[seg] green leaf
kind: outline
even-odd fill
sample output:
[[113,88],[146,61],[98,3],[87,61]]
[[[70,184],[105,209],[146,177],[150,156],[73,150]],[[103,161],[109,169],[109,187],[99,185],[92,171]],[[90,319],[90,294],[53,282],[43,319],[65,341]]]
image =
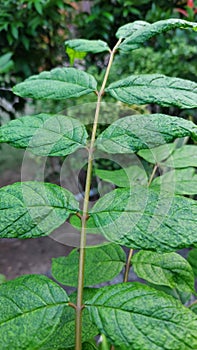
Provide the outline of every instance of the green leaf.
[[166,32],[170,30],[178,28],[182,29],[186,28],[190,28],[194,30],[197,30],[197,23],[187,21],[180,19],[174,18],[170,18],[172,19],[161,20],[156,22],[149,25],[144,26],[135,31],[134,33],[125,40],[122,43],[119,47],[121,50],[125,52],[136,49],[138,48],[148,40],[156,35]]
[[178,168],[197,167],[197,146],[195,145],[185,145],[180,148],[176,149],[171,155],[165,162],[164,165],[168,167]]
[[96,143],[99,149],[103,150],[108,153],[132,153],[137,152],[142,149],[152,148],[172,141],[176,138],[180,138],[186,136],[190,136],[195,139],[197,139],[197,126],[193,123],[184,119],[161,114],[153,114],[149,115],[134,115],[122,118],[113,123],[99,135]]
[[0,275],[0,284],[2,284],[6,282],[6,278],[5,275],[1,274]]
[[197,301],[196,303],[192,303],[194,304],[190,306],[190,310],[196,314],[197,314]]
[[197,218],[197,201],[179,196],[173,196],[166,192],[162,192],[139,186],[134,189],[123,188],[114,190],[104,196],[98,200],[89,213],[95,225],[106,238],[110,241],[136,249],[140,249],[165,252],[174,251],[186,247],[197,246],[197,234],[196,230]]
[[76,58],[77,59],[81,59],[85,58],[86,54],[86,52],[78,52],[68,47],[67,46],[66,51],[67,55],[69,56],[70,64],[71,65],[73,65]]
[[[88,341],[83,343],[82,344],[82,350],[98,350],[98,347],[96,346],[94,341]],[[73,346],[72,348],[68,348],[68,350],[75,350],[75,349]]]
[[18,183],[0,188],[0,238],[31,238],[48,235],[56,228],[63,224],[70,214],[78,211],[78,203],[70,192],[65,189],[53,184],[38,182],[30,182]]
[[160,254],[154,252],[148,251],[141,251],[132,257],[132,264],[134,271],[138,277],[142,278],[154,284],[167,286],[173,289],[174,288],[184,292],[195,292],[194,287],[194,275],[191,267],[187,261],[182,257],[178,254],[173,252]]
[[117,345],[124,345],[137,350],[167,350],[171,349],[188,350],[197,348],[197,316],[175,299],[162,292],[136,282],[136,283],[125,283],[100,289],[96,295],[91,300],[86,302],[87,307],[89,311],[93,321],[97,326],[101,333],[104,333],[112,344]]
[[50,71],[44,71],[37,75],[32,76],[23,82],[18,84],[13,88],[13,92],[17,95],[23,97],[27,97],[37,99],[51,99],[56,100],[82,96],[87,94],[96,90],[97,83],[93,76],[83,71],[78,70],[74,68],[56,68]]
[[136,165],[137,166],[131,166],[127,168],[112,171],[108,170],[99,169],[95,169],[95,173],[99,178],[103,180],[114,184],[119,187],[127,187],[134,186],[137,184],[147,184],[147,177],[146,173],[144,169]]
[[193,195],[197,194],[197,178],[196,169],[194,168],[185,168],[187,169],[182,169],[172,170],[165,173],[164,175],[157,177],[152,181],[151,186],[153,188],[161,187],[163,191],[164,190],[173,193],[183,195]]
[[22,117],[14,120],[5,125],[0,128],[0,143],[5,142],[17,148],[27,148],[35,154],[42,156],[65,156],[86,145],[88,135],[85,128],[82,123],[75,119],[61,115],[38,114],[40,115]]
[[101,40],[93,40],[79,39],[75,39],[73,40],[69,40],[65,42],[65,44],[66,48],[70,48],[77,52],[96,53],[98,53],[106,51],[110,51],[110,49],[107,44],[107,43]]
[[148,162],[154,164],[158,164],[165,160],[169,157],[176,147],[176,144],[174,143],[168,143],[170,144],[165,144],[160,146],[149,149],[144,149],[139,151],[138,154],[140,157],[144,159]]
[[1,56],[0,57],[0,74],[3,74],[8,72],[13,68],[14,64],[13,60],[11,60],[11,58],[13,54],[12,52],[9,52]]
[[131,23],[128,23],[120,27],[116,33],[116,37],[119,38],[125,38],[129,37],[138,30],[142,29],[147,26],[147,27],[151,25],[150,23],[143,21],[142,21],[138,20],[140,21],[135,21]]
[[[44,350],[61,349],[61,350],[75,346],[75,323],[76,313],[73,308],[69,307],[65,311],[61,321],[61,326],[57,330],[55,334],[48,338],[46,344],[40,349]],[[87,309],[83,309],[82,330],[82,341],[84,342],[88,341],[92,338],[98,334],[98,330],[91,320],[90,315]],[[83,292],[83,298],[84,302],[89,299],[93,297],[97,291],[97,289],[85,288]],[[75,292],[69,296],[71,302],[76,304],[77,293]]]
[[[100,247],[88,247],[86,250],[85,265],[86,267],[85,272],[84,285],[89,286],[112,280],[116,276],[120,273],[126,262],[125,254],[121,247],[115,244],[108,244]],[[62,257],[56,258],[52,260],[52,274],[55,279],[59,282],[65,285],[68,285],[73,287],[77,287],[78,281],[79,257],[79,253],[77,249],[75,249],[66,257]]]
[[48,337],[54,337],[59,327],[60,327],[65,309],[68,309],[68,296],[64,290],[54,282],[44,276],[38,275],[26,275],[5,283],[0,286],[0,347],[3,350],[11,349],[18,350],[23,350],[41,349]]
[[188,257],[188,261],[192,267],[194,273],[197,278],[197,249],[193,249],[189,252]]
[[98,350],[97,346],[92,342],[86,342],[82,344],[82,350]]
[[135,104],[140,105],[154,103],[163,106],[176,106],[180,108],[197,108],[197,83],[187,80],[178,78],[170,77],[164,75],[158,74],[143,74],[141,75],[132,75],[126,78],[120,80],[113,83],[108,86],[105,91],[109,93],[112,97],[119,101],[129,104]]
[[43,13],[43,9],[41,4],[40,1],[35,1],[34,4],[36,10],[42,17]]
[[147,282],[147,285],[151,287],[160,291],[162,291],[178,300],[184,305],[190,300],[192,296],[192,292],[184,292],[179,290],[179,289],[167,287],[168,286],[154,284],[150,282]]

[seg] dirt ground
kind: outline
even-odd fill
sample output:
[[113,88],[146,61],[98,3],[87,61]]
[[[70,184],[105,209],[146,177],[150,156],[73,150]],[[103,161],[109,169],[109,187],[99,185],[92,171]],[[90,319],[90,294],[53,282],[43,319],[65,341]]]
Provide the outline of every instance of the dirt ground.
[[[68,254],[71,251],[72,247],[63,245],[48,237],[44,237],[40,238],[23,240],[13,239],[0,239],[0,273],[4,275],[9,280],[24,274],[43,274],[50,275],[51,260],[53,257],[64,256]],[[6,145],[6,146],[0,149],[0,188],[7,185],[21,180],[21,164],[23,157],[23,152],[19,150],[16,150]]]

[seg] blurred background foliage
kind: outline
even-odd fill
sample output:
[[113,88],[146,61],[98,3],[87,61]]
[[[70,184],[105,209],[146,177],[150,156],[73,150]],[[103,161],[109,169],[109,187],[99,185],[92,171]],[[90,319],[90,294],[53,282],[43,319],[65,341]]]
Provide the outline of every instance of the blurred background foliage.
[[[182,18],[193,21],[197,20],[197,1],[187,0],[161,0],[157,1],[141,0],[105,0],[83,1],[59,0],[0,0],[0,111],[8,114],[10,118],[15,118],[17,111],[24,107],[24,101],[13,95],[11,91],[12,86],[29,76],[45,70],[49,70],[56,66],[69,66],[69,58],[65,52],[64,41],[72,38],[101,39],[107,41],[112,48],[116,41],[115,34],[118,28],[123,24],[137,20],[145,20],[151,22],[172,17]],[[133,51],[131,55],[118,54],[111,72],[110,81],[117,80],[130,74],[149,73],[162,73],[173,76],[178,76],[186,79],[197,80],[197,67],[196,63],[197,53],[197,40],[195,32],[176,30],[154,38],[142,48]],[[85,59],[76,59],[73,65],[94,74],[98,81],[101,82],[108,57],[103,53],[95,55],[88,54]],[[71,101],[54,103],[46,102],[43,107],[49,112],[58,112],[65,109],[67,105],[72,106],[77,102],[71,99]],[[93,102],[91,96],[80,99],[77,103]],[[39,112],[43,105],[37,102],[30,106]]]

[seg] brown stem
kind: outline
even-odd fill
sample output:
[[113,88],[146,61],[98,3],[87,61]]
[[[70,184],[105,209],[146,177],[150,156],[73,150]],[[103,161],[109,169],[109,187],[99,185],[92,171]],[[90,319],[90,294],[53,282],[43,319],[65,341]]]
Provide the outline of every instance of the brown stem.
[[129,254],[127,260],[127,264],[126,262],[124,277],[123,282],[128,282],[129,271],[130,269],[131,264],[131,260],[133,253],[133,249],[130,249]]
[[197,300],[195,300],[195,301],[191,303],[188,307],[189,308],[193,307],[192,306],[197,304]]
[[148,186],[150,186],[151,182],[152,182],[158,167],[158,165],[156,164],[153,169],[152,173],[148,182]]
[[81,217],[82,224],[81,233],[80,247],[79,264],[78,284],[77,295],[76,316],[76,320],[75,337],[76,341],[75,350],[81,350],[82,338],[82,311],[84,307],[83,304],[83,294],[84,282],[85,264],[86,230],[86,224],[88,217],[89,198],[91,185],[93,160],[94,146],[95,141],[99,115],[102,96],[103,96],[110,70],[113,61],[114,55],[118,47],[121,42],[121,38],[117,43],[114,48],[111,52],[108,65],[105,74],[101,89],[97,94],[97,102],[94,121],[92,132],[91,140],[89,149],[88,162],[85,191],[84,197],[83,208],[83,213]]

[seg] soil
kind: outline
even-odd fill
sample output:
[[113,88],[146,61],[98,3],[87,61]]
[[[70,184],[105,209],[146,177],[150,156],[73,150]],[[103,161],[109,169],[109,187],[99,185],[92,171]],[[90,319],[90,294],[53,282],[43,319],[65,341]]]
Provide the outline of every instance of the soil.
[[[53,257],[64,256],[68,255],[72,248],[59,243],[49,237],[44,237],[40,238],[30,239],[25,240],[13,239],[0,239],[0,274],[5,275],[6,279],[10,280],[23,274],[45,274],[50,276],[50,272],[51,260]],[[16,182],[21,180],[21,165],[23,157],[23,152],[19,150],[16,150],[7,145],[0,148],[0,187],[2,187]]]

